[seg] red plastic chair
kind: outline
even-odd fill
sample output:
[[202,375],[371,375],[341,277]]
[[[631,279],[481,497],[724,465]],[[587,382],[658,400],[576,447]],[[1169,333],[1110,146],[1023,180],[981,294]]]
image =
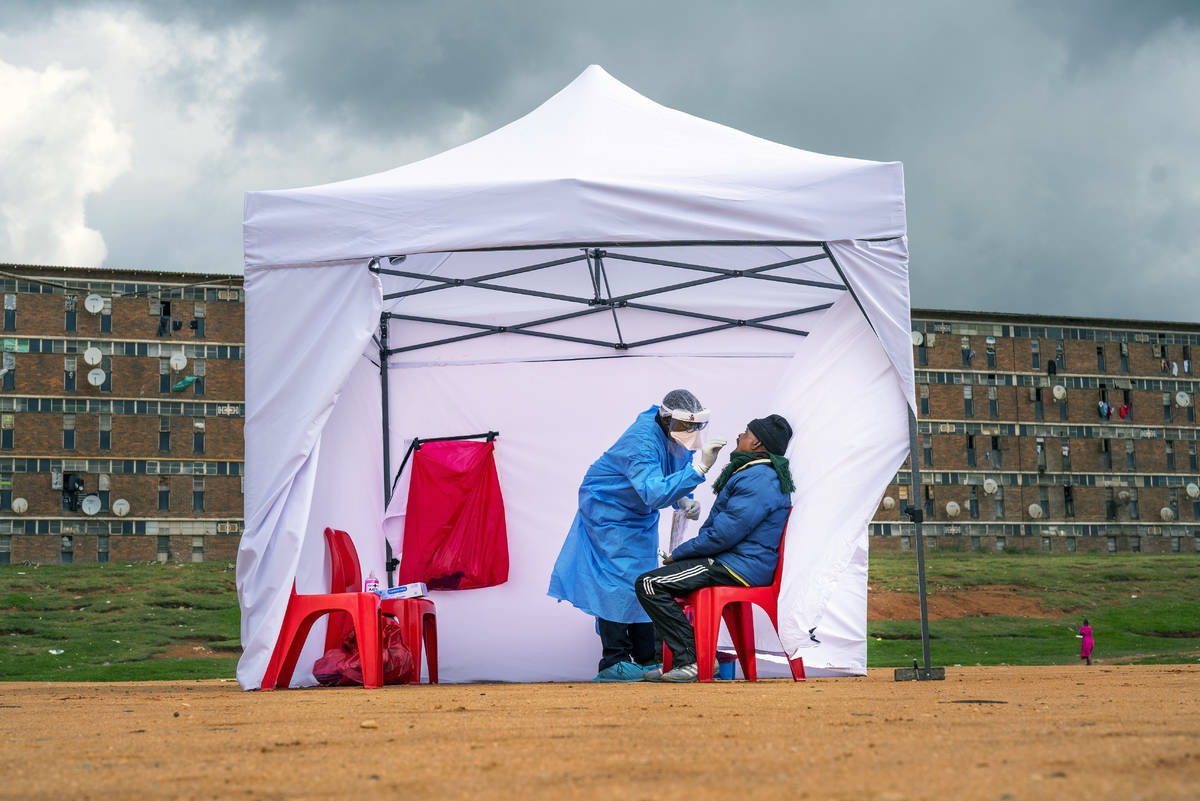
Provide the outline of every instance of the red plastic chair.
[[[380,598],[377,594],[356,591],[362,586],[357,557],[347,534],[326,528],[325,536],[331,555],[331,592],[326,594],[296,594],[294,582],[277,642],[262,681],[261,689],[265,691],[288,687],[296,664],[312,626],[321,615],[331,614],[326,640],[326,651],[341,644],[346,623],[353,627],[360,650],[364,688],[382,687],[382,646],[380,616]],[[348,545],[352,559],[346,559],[344,548]]]
[[[401,638],[412,654],[414,670],[410,683],[420,683],[422,641],[425,645],[427,674],[431,683],[438,683],[436,612],[433,602],[426,598],[383,599],[380,606],[381,614],[396,618],[401,627]],[[342,581],[346,587],[362,587],[360,563],[352,540],[347,532],[326,528],[325,534],[331,555],[333,586],[340,586],[337,582]],[[352,623],[348,616],[339,613],[330,616],[326,640],[326,651],[336,647],[343,641],[346,632]]]
[[[778,598],[781,582],[785,540],[788,520],[785,520],[779,546],[779,558],[771,585],[764,587],[743,587],[727,586],[702,588],[679,600],[682,606],[693,608],[698,676],[699,682],[711,682],[721,619],[725,620],[746,680],[757,681],[756,656],[753,621],[753,605],[758,605],[767,613],[774,628],[778,632]],[[789,658],[789,665],[794,681],[806,681],[802,658]],[[670,650],[664,645],[663,672],[671,669],[672,661]]]

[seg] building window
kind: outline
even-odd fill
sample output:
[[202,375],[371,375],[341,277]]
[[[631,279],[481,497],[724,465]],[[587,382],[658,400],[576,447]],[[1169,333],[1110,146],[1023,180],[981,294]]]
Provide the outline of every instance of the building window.
[[171,418],[168,416],[160,416],[159,421],[159,452],[170,452]]
[[925,513],[926,519],[932,519],[935,513],[933,489],[931,485],[925,485],[923,488]]
[[0,535],[0,565],[6,565],[10,564],[11,554],[11,535]]
[[204,562],[204,536],[192,536],[191,562]]
[[1128,541],[1131,552],[1138,553],[1141,551],[1141,540],[1140,536],[1131,536]]
[[1074,517],[1073,490],[1072,486],[1066,484],[1063,488],[1064,510],[1065,517]]
[[157,557],[159,562],[166,562],[170,560],[170,539],[168,535],[157,535]]
[[204,489],[205,479],[201,476],[195,476],[193,479],[193,491],[192,512],[204,512]]
[[995,543],[995,548],[999,551],[1003,550],[1006,546],[1006,538],[1002,536],[997,536]]
[[901,535],[900,540],[901,550],[910,550],[910,537],[907,535]]
[[4,352],[2,355],[2,366],[0,369],[3,373],[3,390],[11,390],[15,389],[15,354],[10,352]]
[[1167,471],[1175,471],[1175,456],[1173,443],[1169,440],[1165,441],[1166,467]]
[[103,414],[99,416],[99,451],[107,451],[111,450],[111,435],[112,415]]
[[1179,518],[1178,497],[1178,488],[1170,488],[1168,495],[1168,505],[1174,515],[1175,520]]
[[1112,470],[1112,453],[1110,440],[1106,439],[1099,439],[1099,446],[1102,458],[1102,467],[1107,470]]
[[11,510],[12,506],[12,476],[5,474],[0,476],[0,510],[7,511]]
[[961,339],[962,364],[965,368],[971,366],[974,356],[974,351],[971,349],[969,337],[964,336]]
[[965,416],[969,417],[973,416],[973,387],[970,385],[963,385],[964,411]]
[[109,535],[97,535],[97,562],[106,564],[109,560]]
[[205,327],[206,307],[204,302],[195,302],[194,315],[192,320],[190,326],[194,332],[194,336],[199,339],[205,337]]
[[101,392],[112,392],[112,358],[109,356],[104,356],[101,361],[100,368],[104,373],[104,380],[100,387]]
[[1051,551],[1051,538],[1047,536],[1043,536],[1041,539],[1041,549],[1044,551]]
[[1043,391],[1041,387],[1038,387],[1034,389],[1035,418],[1039,420],[1044,419],[1044,414]]
[[16,318],[17,298],[16,294],[5,294],[4,299],[4,330],[8,331],[12,331],[16,329]]
[[1069,552],[1076,552],[1076,542],[1075,537],[1066,537],[1066,550]]
[[168,394],[171,390],[171,370],[169,362],[169,358],[159,358],[159,390],[160,394]]
[[100,329],[101,333],[112,333],[112,302],[111,298],[105,298],[103,308],[100,317]]
[[917,350],[918,366],[927,366],[928,360],[927,348],[924,344],[917,346]]
[[1139,519],[1140,514],[1137,488],[1130,487],[1129,490],[1130,497],[1129,504],[1129,508],[1130,518],[1134,520]]
[[1163,393],[1163,418],[1164,422],[1171,422],[1172,418],[1172,400],[1170,391]]
[[1191,373],[1191,354],[1190,345],[1183,345],[1181,349],[1181,355],[1183,362],[1183,371],[1186,375]]
[[1004,507],[1003,490],[1002,486],[999,485],[994,495],[994,515],[995,519],[1000,520],[1004,519],[1005,515]]
[[1097,367],[1097,371],[1101,373],[1105,372],[1105,357],[1103,344],[1097,344],[1096,349]]
[[0,449],[7,450],[12,450],[14,446],[14,424],[15,418],[14,414],[8,413],[0,414]]
[[1046,452],[1043,438],[1038,437],[1035,445],[1036,455],[1036,463],[1039,474],[1040,473],[1047,471]]
[[970,434],[966,435],[966,462],[968,467],[972,467],[976,466],[975,436]]
[[1126,456],[1126,466],[1128,470],[1136,470],[1135,455],[1135,445],[1133,439],[1128,439],[1125,444]]
[[920,409],[921,414],[927,416],[930,414],[929,409],[929,384],[920,384],[919,387]]
[[75,448],[75,428],[76,420],[74,414],[63,415],[63,449],[67,450],[71,450]]
[[989,416],[994,419],[998,417],[998,389],[994,386],[988,386],[988,394]]
[[1196,443],[1193,441],[1188,443],[1188,452],[1189,470],[1195,472],[1199,469],[1198,464],[1197,447]]
[[1114,490],[1110,487],[1105,489],[1105,516],[1106,520],[1113,521],[1117,520],[1117,507]]
[[195,359],[193,362],[193,373],[197,379],[193,385],[193,391],[196,396],[203,396],[205,392],[206,364],[206,360],[202,359]]
[[1039,504],[1041,508],[1043,517],[1047,517],[1050,512],[1049,490],[1047,486],[1039,487]]
[[73,562],[73,537],[65,535],[61,537],[61,562],[64,564],[69,564]]
[[159,511],[170,511],[170,491],[168,482],[164,479],[160,479],[158,487],[158,500],[157,507]]
[[972,519],[979,519],[978,487],[972,484],[969,488],[968,503],[968,508],[969,514]]
[[1171,537],[1171,553],[1181,553],[1181,537]]
[[990,449],[988,455],[989,460],[993,468],[1000,468],[1002,463],[1000,444],[1000,435],[993,435],[991,438]]
[[1120,368],[1122,373],[1129,373],[1129,364],[1128,359],[1129,357],[1128,344],[1123,342],[1119,344],[1120,352]]
[[67,295],[65,298],[65,317],[64,330],[67,332],[73,332],[77,330],[77,307],[78,297],[74,295]]
[[1070,472],[1071,468],[1070,449],[1069,440],[1063,439],[1061,447],[1061,470],[1064,472]]
[[156,332],[156,336],[163,337],[170,337],[172,329],[171,310],[171,305],[170,301],[162,301],[153,297],[150,301],[150,309],[153,316],[156,312],[158,316],[158,326]]
[[1115,553],[1117,549],[1116,548],[1116,538],[1111,536],[1107,538],[1106,546],[1108,553]]
[[205,453],[205,419],[196,417],[193,421],[193,449],[194,453],[201,454]]
[[1031,367],[1035,369],[1040,369],[1040,361],[1039,340],[1033,339],[1031,342]]
[[1068,401],[1066,399],[1059,401],[1058,406],[1060,420],[1065,421],[1069,419],[1068,408]]
[[972,550],[981,550],[981,540],[979,536],[970,536],[970,546]]
[[986,351],[987,367],[992,368],[996,368],[996,350],[994,344],[987,344]]
[[64,391],[72,392],[76,390],[76,381],[77,357],[73,356],[64,357]]
[[1055,361],[1058,370],[1064,370],[1066,366],[1065,363],[1065,355],[1064,344],[1062,340],[1057,340],[1056,345]]
[[922,438],[923,462],[924,466],[932,466],[933,462],[932,451],[932,439],[931,435],[923,435]]
[[1186,408],[1186,417],[1188,423],[1195,423],[1195,403],[1196,399],[1193,395],[1192,401]]

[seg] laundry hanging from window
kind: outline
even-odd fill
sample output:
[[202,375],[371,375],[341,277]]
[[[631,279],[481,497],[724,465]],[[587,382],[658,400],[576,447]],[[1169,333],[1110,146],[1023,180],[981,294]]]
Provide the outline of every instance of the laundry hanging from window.
[[509,561],[504,506],[494,460],[495,442],[453,440],[423,443],[413,454],[401,559],[397,576],[398,584],[423,582],[432,590],[464,590],[500,585],[508,580]]

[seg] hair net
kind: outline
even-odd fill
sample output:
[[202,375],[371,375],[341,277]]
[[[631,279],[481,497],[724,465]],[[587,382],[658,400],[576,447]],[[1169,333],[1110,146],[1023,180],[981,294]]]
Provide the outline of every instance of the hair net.
[[684,389],[675,389],[667,393],[662,400],[661,409],[667,413],[662,416],[668,416],[670,411],[678,411],[699,412],[704,410],[702,405],[693,393]]

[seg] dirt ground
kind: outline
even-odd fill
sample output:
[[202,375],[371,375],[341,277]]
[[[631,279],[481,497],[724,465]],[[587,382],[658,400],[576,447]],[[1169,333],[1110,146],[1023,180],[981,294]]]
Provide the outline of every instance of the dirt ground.
[[[984,585],[960,590],[938,590],[927,595],[927,610],[930,621],[956,618],[997,616],[1056,617],[1059,613],[1050,612],[1043,608],[1038,599],[1022,593],[1028,588],[1000,585]],[[872,586],[868,595],[868,620],[919,620],[919,596],[915,593],[905,593],[882,590]]]
[[1196,799],[1200,788],[1200,666],[1079,666],[949,668],[946,682],[893,682],[891,670],[873,670],[866,678],[716,683],[712,685],[490,684],[299,690],[243,694],[232,680],[117,684],[0,683],[0,799],[492,799],[594,799],[768,798],[900,801],[907,799]]

